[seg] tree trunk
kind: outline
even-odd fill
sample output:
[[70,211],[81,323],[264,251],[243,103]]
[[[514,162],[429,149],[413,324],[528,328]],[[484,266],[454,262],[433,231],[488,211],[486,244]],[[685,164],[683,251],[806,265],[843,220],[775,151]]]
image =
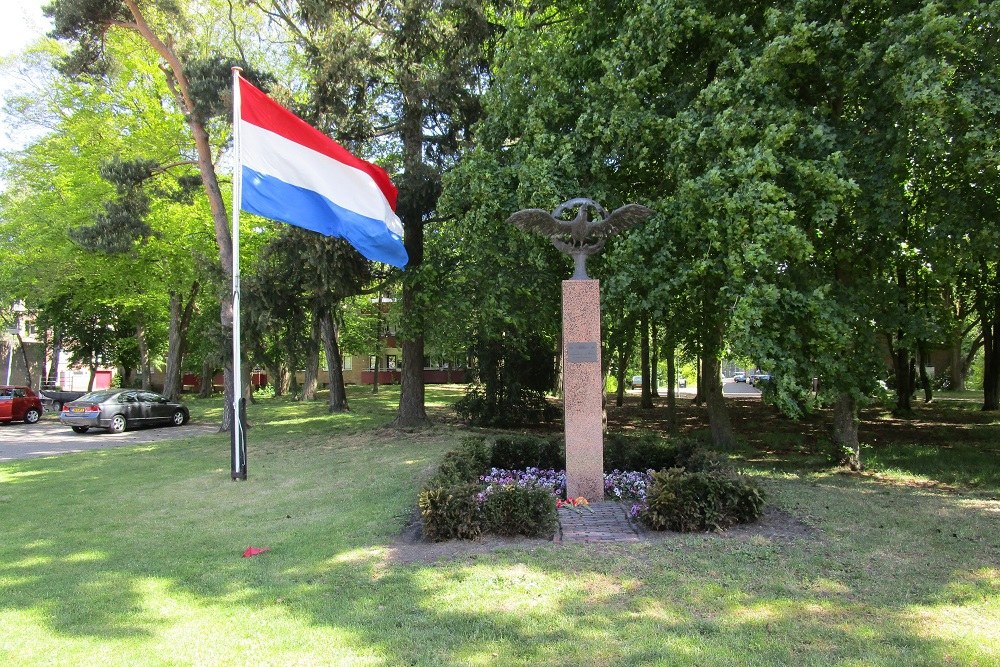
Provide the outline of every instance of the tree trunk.
[[695,405],[700,405],[705,401],[704,368],[704,355],[703,350],[700,345],[695,359],[696,369],[696,392],[693,401]]
[[1000,295],[998,295],[995,312],[992,317],[982,317],[982,323],[984,342],[983,348],[984,356],[984,368],[983,391],[984,398],[982,410],[987,411],[1000,410]]
[[171,291],[169,297],[169,310],[170,316],[168,330],[168,347],[164,378],[163,395],[170,400],[176,400],[179,394],[181,358],[183,353],[183,340],[181,331],[182,309],[182,299],[178,293]]
[[97,365],[97,361],[92,355],[89,361],[89,376],[87,390],[88,393],[93,391],[93,387],[96,375]]
[[144,325],[141,321],[136,324],[136,336],[139,354],[139,367],[141,379],[141,388],[144,390],[150,390],[150,365],[148,347]]
[[58,385],[59,381],[59,368],[61,361],[61,353],[62,337],[60,332],[56,331],[53,336],[53,349],[51,363],[46,381],[46,384],[50,387],[54,387]]
[[650,350],[649,327],[649,320],[648,315],[644,314],[640,316],[640,324],[641,334],[640,345],[641,369],[642,383],[640,407],[644,409],[653,409],[653,404],[650,386]]
[[293,400],[298,400],[300,387],[297,375],[299,362],[296,351],[296,346],[295,335],[290,326],[285,329],[283,340],[285,359],[285,364],[288,370],[288,393]]
[[211,396],[213,389],[214,375],[215,369],[210,360],[207,359],[202,362],[201,383],[199,394],[199,398],[207,398]]
[[658,387],[659,385],[658,368],[659,358],[658,332],[657,324],[655,318],[651,322],[651,331],[650,338],[651,342],[650,355],[650,392],[653,397],[659,397]]
[[616,401],[616,407],[623,407],[628,357],[630,351],[624,343],[619,349],[619,361],[616,378],[617,382]]
[[858,428],[859,420],[856,400],[851,394],[844,392],[839,395],[833,406],[832,438],[835,445],[841,448],[846,457],[846,462],[853,471],[862,470],[860,458],[860,446],[858,436]]
[[722,325],[718,324],[715,328],[709,328],[705,333],[702,349],[703,367],[701,372],[704,385],[704,396],[707,406],[710,430],[714,448],[721,450],[735,449],[736,441],[729,414],[723,394],[723,385],[721,379],[721,359],[723,335]]
[[376,354],[374,357],[375,360],[373,366],[373,375],[372,394],[378,394],[380,385],[380,368],[381,354]]
[[194,311],[195,300],[201,285],[195,280],[189,292],[186,305],[179,294],[175,292],[170,292],[170,320],[168,332],[168,352],[164,380],[163,395],[172,400],[177,400],[180,394],[182,377],[181,370],[186,347],[186,336]]
[[383,303],[383,296],[380,291],[377,306],[377,312],[375,336],[374,342],[375,356],[374,354],[375,361],[373,365],[373,375],[372,394],[376,394],[379,392],[380,380],[379,375],[381,359],[385,352],[385,346],[383,340],[383,330],[384,332],[382,307]]
[[903,345],[903,333],[899,332],[897,338],[896,345],[892,353],[894,374],[896,386],[896,404],[895,413],[905,415],[912,412],[911,398],[913,393],[911,366],[911,357],[909,352]]
[[930,377],[927,372],[926,366],[928,361],[927,346],[925,341],[918,341],[918,368],[920,383],[924,392],[924,403],[931,403],[933,400],[933,390]]
[[331,313],[326,313],[321,321],[322,329],[322,337],[327,360],[328,383],[329,387],[328,410],[332,412],[344,412],[349,410],[343,373],[343,361],[338,342],[338,329]]
[[704,395],[708,413],[710,430],[714,447],[719,450],[730,450],[736,447],[736,439],[733,431],[729,414],[722,391],[723,387],[721,380],[721,361],[714,355],[706,354],[703,371],[705,387]]
[[309,401],[315,400],[318,386],[320,355],[321,335],[320,330],[321,326],[319,317],[313,313],[307,351],[305,371],[302,394],[302,400]]
[[27,380],[27,386],[34,387],[31,369],[24,343],[20,333],[16,333],[16,337],[22,358]]
[[33,387],[36,391],[41,390],[43,384],[46,378],[46,363],[49,349],[48,334],[47,329],[42,331],[41,353],[36,360],[36,382]]
[[[406,328],[402,346],[401,381],[400,401],[394,426],[407,428],[427,426],[429,422],[425,408],[425,390],[423,374],[424,354],[424,338],[423,313],[417,297],[418,285],[415,279],[423,260],[423,215],[427,212],[419,208],[416,201],[406,203],[401,216],[404,228],[404,245],[408,255],[408,262],[403,281],[402,313]],[[403,165],[408,178],[418,179],[423,172],[424,114],[420,101],[423,96],[415,91],[408,91],[403,89],[404,103],[401,134],[403,149]]]
[[665,339],[664,350],[667,362],[667,378],[668,386],[666,428],[668,432],[673,433],[677,431],[676,386],[676,365],[675,361],[676,345],[673,335],[668,333]]

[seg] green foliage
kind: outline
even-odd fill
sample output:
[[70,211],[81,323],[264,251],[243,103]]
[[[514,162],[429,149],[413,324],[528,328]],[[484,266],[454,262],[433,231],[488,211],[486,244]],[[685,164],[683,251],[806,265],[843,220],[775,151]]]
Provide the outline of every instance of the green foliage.
[[610,472],[614,470],[625,471],[635,471],[658,470],[677,466],[677,446],[652,431],[640,431],[632,433],[608,432],[604,438],[604,472]]
[[667,529],[682,532],[723,530],[737,524],[754,522],[763,514],[764,494],[759,487],[747,479],[709,472],[688,472],[678,467],[654,473],[653,482],[647,494],[647,509],[640,515],[645,524],[655,530]]
[[441,541],[451,539],[474,539],[481,534],[483,526],[480,508],[475,496],[480,488],[478,484],[460,484],[453,486],[444,486],[424,489],[418,496],[418,505],[421,513],[423,537],[432,541]]
[[465,438],[459,449],[446,453],[435,475],[425,484],[418,498],[424,537],[429,540],[472,539],[484,532],[502,535],[551,536],[557,523],[554,498],[547,489],[495,488],[484,499],[480,495],[483,490],[479,477],[502,462],[510,463],[512,468],[524,468],[522,461],[541,461],[558,457],[558,441],[523,436],[504,436],[490,442],[478,437]]
[[542,469],[561,470],[565,469],[565,452],[561,437],[542,437],[527,435],[503,435],[492,439],[490,467],[512,470],[521,470],[531,467]]
[[185,71],[195,111],[203,121],[216,117],[231,115],[233,103],[232,98],[232,68],[236,66],[241,68],[243,77],[266,92],[270,86],[275,83],[275,79],[270,73],[262,72],[241,59],[216,52],[204,57],[192,57],[184,59]]
[[690,471],[720,471],[729,468],[728,458],[722,453],[706,449],[700,441],[692,437],[686,436],[667,438],[652,431],[639,431],[629,433],[611,432],[606,434],[604,440],[604,471],[633,471],[660,470],[677,467],[685,468]]
[[488,495],[482,506],[483,524],[486,532],[504,536],[550,537],[558,527],[557,509],[552,494],[546,489],[531,489],[514,487],[495,490]]
[[523,388],[517,385],[508,386],[505,391],[500,393],[502,400],[495,394],[491,394],[484,385],[473,385],[468,390],[465,396],[455,403],[454,407],[459,416],[468,423],[481,426],[502,427],[510,427],[535,424],[555,420],[559,415],[559,408],[551,404],[543,391]]
[[489,466],[491,458],[491,448],[482,438],[470,437],[463,440],[459,449],[448,452],[444,457],[436,473],[425,485],[425,489],[457,485],[476,482]]

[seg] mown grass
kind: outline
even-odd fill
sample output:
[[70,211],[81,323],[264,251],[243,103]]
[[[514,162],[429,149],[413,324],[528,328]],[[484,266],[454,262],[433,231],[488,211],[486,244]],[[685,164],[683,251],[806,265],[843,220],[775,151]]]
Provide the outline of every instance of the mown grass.
[[[0,664],[207,665],[984,665],[1000,664],[1000,483],[995,472],[981,472],[988,457],[961,453],[991,446],[977,437],[994,422],[966,425],[976,437],[942,446],[932,439],[872,446],[873,471],[862,475],[839,474],[807,452],[740,452],[745,466],[768,489],[772,510],[795,530],[763,530],[717,535],[666,536],[636,544],[594,546],[531,542],[489,552],[456,550],[453,557],[407,564],[392,558],[397,537],[411,516],[420,482],[466,431],[446,424],[411,433],[388,429],[399,393],[388,387],[377,396],[352,390],[350,414],[328,415],[324,406],[270,398],[250,407],[249,481],[230,482],[228,436],[219,435],[0,464]],[[443,412],[460,391],[448,388],[429,392],[429,410]],[[191,402],[195,419],[214,419],[221,407],[215,400]],[[272,550],[251,560],[239,557],[248,544]],[[927,422],[926,429],[955,429]]]

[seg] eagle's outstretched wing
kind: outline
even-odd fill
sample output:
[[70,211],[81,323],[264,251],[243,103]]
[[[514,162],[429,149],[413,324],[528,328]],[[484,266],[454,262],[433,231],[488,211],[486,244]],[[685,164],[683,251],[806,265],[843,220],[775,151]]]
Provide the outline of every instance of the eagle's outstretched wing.
[[535,232],[547,237],[566,234],[568,230],[565,226],[555,219],[549,211],[537,209],[525,209],[512,214],[506,221],[526,231]]
[[603,237],[607,237],[620,232],[634,225],[644,221],[653,215],[654,211],[646,206],[636,204],[628,204],[615,210],[602,222],[596,223],[593,228],[592,233]]

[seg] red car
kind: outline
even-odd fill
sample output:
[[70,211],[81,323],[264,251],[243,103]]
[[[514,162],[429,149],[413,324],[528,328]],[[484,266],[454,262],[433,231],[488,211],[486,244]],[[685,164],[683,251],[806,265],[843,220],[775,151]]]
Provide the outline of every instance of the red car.
[[0,386],[0,423],[8,424],[12,421],[23,421],[29,425],[38,422],[43,412],[43,408],[40,398],[29,387],[9,386]]

